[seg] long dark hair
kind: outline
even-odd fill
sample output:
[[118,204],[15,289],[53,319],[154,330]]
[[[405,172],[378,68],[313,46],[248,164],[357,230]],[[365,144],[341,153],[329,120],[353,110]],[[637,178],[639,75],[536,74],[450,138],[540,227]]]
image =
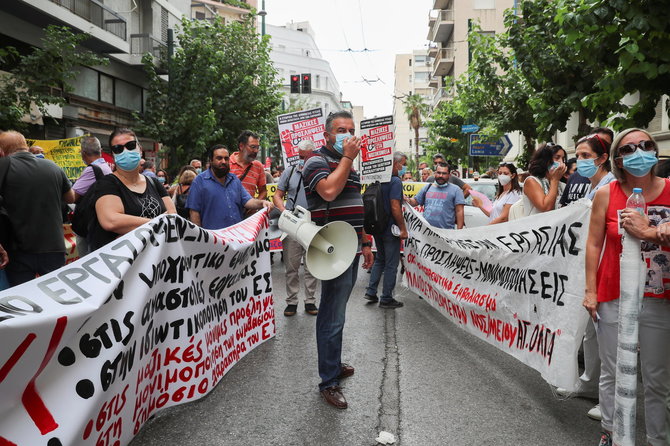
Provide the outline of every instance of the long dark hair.
[[[511,181],[511,190],[514,191],[522,192],[522,190],[518,180],[517,167],[512,163],[501,163],[498,168],[504,167],[508,169],[512,175],[514,175]],[[504,188],[499,182],[498,187],[498,192],[495,198],[499,198],[503,191]]]
[[534,154],[529,164],[528,170],[531,175],[540,178],[545,178],[549,170],[549,167],[552,162],[554,152],[553,148],[561,146],[551,146],[545,143],[540,145]]

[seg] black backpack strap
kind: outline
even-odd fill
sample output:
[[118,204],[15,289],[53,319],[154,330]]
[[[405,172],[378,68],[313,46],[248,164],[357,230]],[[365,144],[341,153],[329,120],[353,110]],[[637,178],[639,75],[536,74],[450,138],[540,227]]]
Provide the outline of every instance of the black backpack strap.
[[100,167],[94,164],[90,164],[90,166],[93,170],[96,181],[100,180],[104,175],[105,175]]
[[5,156],[7,157],[0,158],[0,194],[1,196],[6,185],[9,170],[10,166],[10,156]]
[[[300,175],[300,178],[298,184],[296,188],[296,192],[294,197],[288,197],[287,201],[292,201],[293,205],[292,209],[294,209],[302,182],[302,175]],[[288,180],[289,184],[292,177],[295,171],[297,165],[293,165],[290,172],[288,176]]]

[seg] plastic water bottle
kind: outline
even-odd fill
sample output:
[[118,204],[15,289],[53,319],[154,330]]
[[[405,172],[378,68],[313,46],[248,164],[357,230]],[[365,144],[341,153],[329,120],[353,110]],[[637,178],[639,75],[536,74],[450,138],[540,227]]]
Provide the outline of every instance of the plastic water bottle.
[[642,188],[633,188],[633,192],[627,200],[626,204],[626,208],[637,210],[642,216],[646,215],[646,203],[644,198],[642,194]]

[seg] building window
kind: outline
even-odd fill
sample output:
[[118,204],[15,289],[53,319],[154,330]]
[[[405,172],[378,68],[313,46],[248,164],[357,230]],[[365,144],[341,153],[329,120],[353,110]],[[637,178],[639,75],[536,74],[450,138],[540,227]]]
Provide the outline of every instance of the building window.
[[316,89],[320,89],[321,88],[320,81],[320,75],[315,75],[315,87]]
[[409,139],[409,148],[413,147],[412,146],[412,139]]
[[416,66],[426,66],[427,62],[427,56],[425,55],[415,55],[414,58]]
[[412,76],[410,73],[409,78],[409,83],[412,83]]
[[495,9],[495,0],[473,0],[473,9],[477,10],[486,9]]
[[100,101],[112,104],[114,103],[114,78],[100,73]]
[[408,60],[410,68],[412,65],[412,61],[411,56]]
[[415,82],[427,83],[429,80],[429,72],[417,72],[414,74],[415,78]]
[[97,101],[99,99],[99,95],[98,72],[82,66],[74,82],[74,94]]
[[139,87],[118,79],[115,80],[115,104],[120,107],[132,110],[141,111],[142,107],[142,89]]

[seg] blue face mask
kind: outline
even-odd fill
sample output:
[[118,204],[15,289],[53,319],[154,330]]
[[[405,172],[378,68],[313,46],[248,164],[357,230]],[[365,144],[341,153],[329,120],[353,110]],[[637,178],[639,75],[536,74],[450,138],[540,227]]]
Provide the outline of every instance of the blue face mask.
[[333,145],[333,147],[338,153],[343,154],[343,144],[344,140],[349,138],[352,136],[347,133],[340,133],[336,134],[336,141]]
[[298,166],[299,168],[303,168],[304,164],[305,164],[305,160],[303,159],[299,159],[298,162]]
[[550,169],[550,170],[557,169],[555,168],[559,167],[560,163],[556,161],[554,161],[551,166]]
[[402,166],[402,167],[398,172],[398,176],[402,177],[407,171],[407,170],[406,166]]
[[638,148],[634,153],[623,157],[623,167],[627,172],[636,177],[642,177],[648,174],[649,172],[658,162],[655,151],[644,151]]
[[196,170],[196,174],[199,174],[203,171],[201,170],[203,169],[199,168],[194,169]]
[[165,182],[165,178],[163,177],[157,177],[159,183],[164,184]]
[[136,169],[139,165],[141,158],[141,154],[137,151],[130,151],[126,149],[120,154],[114,154],[114,160],[117,167],[122,170],[127,171],[131,171]]
[[43,159],[45,158],[44,154],[40,153],[38,154],[36,154],[35,157]]
[[578,174],[584,177],[589,178],[593,177],[596,173],[599,167],[595,165],[595,159],[581,159],[577,161],[577,170]]

